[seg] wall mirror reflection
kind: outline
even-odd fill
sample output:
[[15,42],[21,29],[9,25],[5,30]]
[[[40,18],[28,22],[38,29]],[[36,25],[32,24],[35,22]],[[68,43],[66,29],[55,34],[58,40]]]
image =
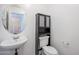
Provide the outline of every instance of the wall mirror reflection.
[[17,34],[23,31],[24,29],[25,16],[25,13],[24,12],[20,12],[10,11],[9,12],[5,12],[5,14],[4,12],[5,18],[2,18],[3,25],[5,28],[6,29],[11,33],[16,34]]

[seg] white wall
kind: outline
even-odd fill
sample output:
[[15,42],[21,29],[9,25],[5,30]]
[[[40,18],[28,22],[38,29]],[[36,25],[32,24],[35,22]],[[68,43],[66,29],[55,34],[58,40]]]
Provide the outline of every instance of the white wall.
[[[51,43],[52,45],[53,46],[58,50],[60,54],[79,54],[79,5],[65,5],[61,4],[63,5],[52,5],[51,7],[51,11],[52,21],[51,19],[52,29],[51,27],[52,32],[51,30],[52,34],[51,33],[52,37]],[[67,45],[68,44],[70,45]]]
[[20,54],[27,54],[28,55],[29,54],[34,55],[35,53],[35,31],[36,21],[35,14],[38,13],[49,14],[49,8],[48,10],[49,5],[30,5],[30,7],[28,9],[26,4],[26,11],[27,15],[26,18],[27,16],[26,23],[26,29],[25,34],[29,40],[28,41],[23,49],[19,50],[21,51]]
[[[39,13],[43,13],[46,14],[51,15],[51,26],[52,24],[51,29],[51,33],[52,39],[51,37],[52,41],[51,39],[51,45],[55,47],[58,51],[60,54],[79,54],[79,45],[78,47],[79,41],[79,5],[32,5],[28,8],[26,7],[27,18],[26,23],[26,27],[25,34],[29,40],[28,41],[23,49],[19,50],[21,51],[21,54],[35,54],[35,14],[39,12]],[[68,44],[70,45],[67,45]]]
[[[28,8],[27,5],[23,5],[26,10],[26,19],[27,17],[26,22],[26,28],[24,32],[25,36],[28,38],[27,44],[26,42],[25,46],[20,49],[19,54],[34,55],[35,53],[35,14],[39,12],[40,13],[47,14],[51,15],[51,26],[52,24],[51,29],[51,33],[52,39],[51,37],[52,41],[51,39],[51,45],[55,47],[58,51],[60,54],[79,54],[79,45],[78,47],[79,41],[79,5],[65,5],[61,4],[63,5],[30,5]],[[2,28],[3,27],[0,27],[1,30],[0,31],[1,35],[0,33],[0,39],[4,38],[3,37],[4,35],[6,39],[7,37],[7,35]],[[0,21],[0,26],[1,26],[1,22]],[[67,44],[69,43],[69,45],[65,45]]]
[[[26,28],[24,32],[23,33],[28,39],[27,43],[19,50],[19,54],[32,55],[36,54],[35,53],[35,26],[36,26],[35,22],[36,24],[35,15],[37,13],[49,14],[49,5],[28,5],[30,6],[26,5],[18,5],[18,6],[16,5],[0,5],[1,8],[2,6],[2,9],[9,7],[7,8],[11,9],[13,7],[19,7],[20,6],[21,7],[25,9],[26,13],[26,23],[25,21],[26,25]],[[4,33],[4,30],[3,32],[0,30],[1,33],[0,36],[4,37],[3,36],[7,37],[8,36],[7,33],[5,33],[7,34],[2,36],[2,33]],[[2,27],[1,29],[3,30]]]

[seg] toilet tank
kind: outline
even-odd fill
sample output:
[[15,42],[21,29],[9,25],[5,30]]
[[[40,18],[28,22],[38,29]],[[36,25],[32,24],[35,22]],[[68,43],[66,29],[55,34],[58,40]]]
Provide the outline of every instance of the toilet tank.
[[48,42],[49,36],[42,36],[44,37],[39,37],[40,41],[40,48],[41,48],[48,45]]

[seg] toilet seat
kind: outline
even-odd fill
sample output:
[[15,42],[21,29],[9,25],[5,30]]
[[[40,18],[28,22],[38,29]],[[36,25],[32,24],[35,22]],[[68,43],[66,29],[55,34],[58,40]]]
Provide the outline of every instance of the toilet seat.
[[58,54],[57,50],[53,47],[49,46],[45,46],[44,48],[43,46],[43,50],[46,55],[57,55]]

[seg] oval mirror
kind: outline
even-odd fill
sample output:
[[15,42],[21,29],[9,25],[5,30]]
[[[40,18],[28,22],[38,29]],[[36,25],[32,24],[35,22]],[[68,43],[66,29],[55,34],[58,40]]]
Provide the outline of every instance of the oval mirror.
[[16,8],[12,9],[11,9],[7,11],[6,10],[2,19],[3,24],[5,28],[6,29],[11,33],[15,34],[19,34],[19,33],[23,32],[23,31],[25,27],[24,28],[25,16],[25,12],[23,10]]

